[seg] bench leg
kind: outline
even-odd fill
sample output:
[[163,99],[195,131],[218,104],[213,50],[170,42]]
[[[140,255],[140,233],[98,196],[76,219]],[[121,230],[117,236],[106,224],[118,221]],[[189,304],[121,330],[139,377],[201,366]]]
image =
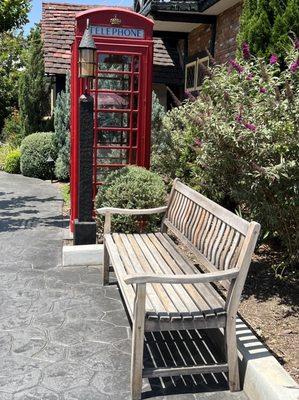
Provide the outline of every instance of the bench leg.
[[134,319],[133,323],[132,344],[131,369],[131,392],[132,400],[140,400],[142,391],[142,377],[143,363],[144,341],[145,310],[146,288],[146,284],[138,284],[136,289],[136,293],[134,309]]
[[236,337],[236,322],[235,318],[230,318],[227,323],[227,326],[225,330],[225,334],[227,353],[228,367],[229,371],[228,375],[229,383],[229,388],[231,392],[238,391],[240,390],[239,363],[238,362],[237,344]]
[[105,243],[104,245],[103,262],[102,278],[102,282],[104,286],[109,284],[109,270],[110,260],[108,252]]

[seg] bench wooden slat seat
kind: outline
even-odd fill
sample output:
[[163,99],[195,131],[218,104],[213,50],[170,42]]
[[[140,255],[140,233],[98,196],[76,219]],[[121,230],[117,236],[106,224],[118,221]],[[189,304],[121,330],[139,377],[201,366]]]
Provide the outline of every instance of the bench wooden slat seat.
[[[176,330],[184,324],[184,329],[197,329],[209,327],[224,327],[226,319],[225,301],[215,290],[210,283],[199,283],[197,284],[148,284],[146,294],[145,321],[145,330],[153,331],[153,325],[163,326],[163,322],[169,321],[168,330]],[[120,262],[113,267],[121,287],[127,286],[124,280],[129,275],[135,272],[145,274],[151,273],[177,275],[185,275],[199,273],[198,269],[178,252],[176,246],[166,234],[157,233],[155,234],[127,235],[115,233],[111,235],[104,235],[109,254],[118,253],[120,257]],[[133,296],[126,297],[127,307],[133,321],[133,316],[135,293],[134,285],[130,285]]]
[[[142,385],[142,377],[170,376],[189,374],[228,371],[229,385],[231,391],[240,390],[235,322],[240,299],[260,229],[260,225],[255,222],[248,222],[188,187],[175,179],[167,206],[148,210],[136,210],[108,208],[97,209],[97,213],[105,215],[104,242],[103,285],[108,284],[110,263],[113,267],[133,326],[132,341],[131,382],[132,400],[140,400]],[[213,328],[224,328],[227,356],[227,363],[177,368],[143,368],[144,332],[198,329],[210,329]],[[111,233],[111,216],[115,214],[138,215],[153,213],[165,213],[159,233],[131,234]],[[196,263],[191,262],[174,239],[173,235],[188,249]],[[219,283],[228,290],[226,299],[222,298],[212,283]]]

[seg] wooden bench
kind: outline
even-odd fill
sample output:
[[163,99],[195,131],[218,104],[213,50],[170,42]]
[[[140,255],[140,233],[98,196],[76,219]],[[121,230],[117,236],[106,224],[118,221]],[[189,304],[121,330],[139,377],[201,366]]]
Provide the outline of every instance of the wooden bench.
[[[235,326],[236,316],[243,288],[261,226],[255,222],[249,223],[175,179],[167,206],[149,210],[135,210],[106,208],[98,209],[97,213],[105,215],[103,285],[108,284],[110,261],[113,267],[132,322],[133,329],[132,340],[131,384],[132,400],[140,399],[142,388],[142,377],[159,377],[228,371],[230,391],[240,390]],[[144,331],[162,331],[200,329],[224,328],[226,341],[227,363],[179,368],[167,368],[143,369]],[[111,233],[111,214],[125,214],[138,215],[165,212],[160,233],[144,234],[129,234]],[[184,255],[181,249],[168,234],[168,230],[192,252],[200,269]],[[212,282],[220,282],[228,291],[225,301],[215,289]]]

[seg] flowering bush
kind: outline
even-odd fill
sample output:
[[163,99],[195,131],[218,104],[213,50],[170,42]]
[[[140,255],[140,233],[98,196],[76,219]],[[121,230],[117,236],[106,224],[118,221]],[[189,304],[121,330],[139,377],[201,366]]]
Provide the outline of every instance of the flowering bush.
[[271,56],[268,64],[251,56],[249,47],[243,47],[244,58],[239,62],[234,60],[227,66],[214,66],[210,73],[210,79],[205,79],[199,96],[195,99],[188,100],[177,109],[170,111],[164,119],[164,129],[172,134],[172,151],[167,153],[176,167],[167,171],[170,176],[178,176],[193,187],[233,210],[237,209],[245,216],[259,221],[265,233],[279,238],[286,250],[287,262],[298,260],[298,180],[299,174],[298,153],[299,99],[298,72],[299,68],[298,49],[294,48],[286,61],[289,68],[281,72],[275,55]]

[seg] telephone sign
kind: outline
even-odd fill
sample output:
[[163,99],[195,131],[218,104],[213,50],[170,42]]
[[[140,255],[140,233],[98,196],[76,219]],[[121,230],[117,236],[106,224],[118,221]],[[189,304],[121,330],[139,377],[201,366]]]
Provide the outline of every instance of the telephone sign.
[[128,28],[117,27],[97,26],[91,26],[91,31],[93,35],[107,37],[132,38],[130,39],[144,39],[144,29]]

